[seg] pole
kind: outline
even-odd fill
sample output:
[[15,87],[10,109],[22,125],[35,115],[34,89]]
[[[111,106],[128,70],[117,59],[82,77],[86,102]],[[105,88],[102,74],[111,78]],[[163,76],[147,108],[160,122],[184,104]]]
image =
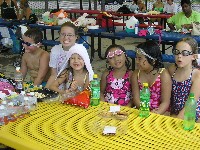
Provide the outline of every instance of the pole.
[[45,0],[45,12],[48,11],[48,0]]

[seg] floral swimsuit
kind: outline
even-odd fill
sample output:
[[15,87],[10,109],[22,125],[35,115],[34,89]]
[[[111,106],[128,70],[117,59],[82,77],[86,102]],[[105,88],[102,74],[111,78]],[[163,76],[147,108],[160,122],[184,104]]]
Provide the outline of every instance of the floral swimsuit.
[[[176,72],[177,68],[176,69],[173,74],[171,78],[172,78],[172,87],[171,104],[171,113],[174,114],[178,115],[178,113],[182,110],[189,95],[192,84],[192,75],[193,69],[188,79],[184,81],[180,82],[178,82],[174,79],[173,78]],[[197,121],[199,117],[200,119],[200,97],[197,102],[196,115],[196,121]]]
[[[161,100],[161,85],[160,74],[163,72],[164,68],[159,72],[159,75],[158,76],[152,85],[150,87],[149,85],[150,94],[151,92],[150,101],[150,109],[152,110],[159,107],[160,103],[161,103],[160,98]],[[143,86],[140,80],[139,79],[140,70],[139,69],[138,76],[138,84],[141,91],[143,87]]]
[[131,84],[129,80],[129,71],[126,71],[125,76],[124,74],[123,78],[118,79],[113,77],[114,70],[110,71],[106,78],[106,88],[104,93],[105,101],[107,102],[116,104],[121,105],[126,105],[130,102],[131,96]]

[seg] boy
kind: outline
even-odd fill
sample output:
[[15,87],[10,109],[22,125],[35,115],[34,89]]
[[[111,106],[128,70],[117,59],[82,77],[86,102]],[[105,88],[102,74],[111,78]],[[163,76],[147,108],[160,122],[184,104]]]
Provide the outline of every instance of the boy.
[[47,81],[49,77],[49,62],[50,58],[49,53],[40,48],[43,36],[42,32],[38,29],[36,29],[32,28],[32,29],[27,30],[22,37],[23,41],[22,42],[23,47],[25,48],[25,52],[22,57],[21,70],[22,73],[24,78],[25,78],[27,73],[28,71],[31,77],[31,81],[33,82],[33,85],[38,85],[42,84],[43,81]]

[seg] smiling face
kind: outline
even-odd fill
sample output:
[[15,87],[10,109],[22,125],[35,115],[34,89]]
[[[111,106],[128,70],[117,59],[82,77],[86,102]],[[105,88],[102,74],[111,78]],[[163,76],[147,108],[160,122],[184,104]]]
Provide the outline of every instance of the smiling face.
[[118,48],[111,48],[108,53],[107,57],[108,63],[109,61],[110,66],[116,69],[118,69],[124,67],[125,67],[125,62],[126,58],[124,52]]
[[71,27],[65,26],[61,28],[60,35],[60,42],[63,46],[63,49],[68,50],[69,50],[69,48],[75,44],[77,37],[77,35],[75,35],[75,32],[73,28]]
[[34,52],[38,47],[40,44],[41,43],[35,43],[34,40],[26,36],[22,36],[23,41],[22,42],[23,47],[25,48],[25,52],[28,53]]
[[78,71],[84,68],[85,64],[83,59],[79,54],[75,53],[76,54],[72,54],[70,58],[70,65],[74,70]]
[[[178,67],[181,68],[187,66],[192,66],[192,60],[195,60],[194,54],[192,54],[192,50],[191,46],[187,43],[183,41],[179,42],[176,46],[176,49],[177,53],[173,55],[175,55],[175,61]],[[186,52],[190,55],[186,55],[183,53],[186,53]],[[184,55],[186,56],[183,56]]]

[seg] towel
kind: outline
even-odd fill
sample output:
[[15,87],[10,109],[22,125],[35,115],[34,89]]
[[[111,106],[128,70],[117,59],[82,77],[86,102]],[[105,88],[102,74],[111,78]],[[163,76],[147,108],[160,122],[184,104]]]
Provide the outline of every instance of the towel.
[[90,59],[86,48],[82,45],[84,44],[76,44],[69,49],[69,53],[64,65],[62,67],[60,71],[58,72],[57,77],[60,75],[63,70],[67,68],[68,63],[69,59],[72,55],[76,53],[80,55],[83,59],[87,70],[89,74],[89,81],[93,80],[93,74],[94,74],[91,63],[90,64]]

